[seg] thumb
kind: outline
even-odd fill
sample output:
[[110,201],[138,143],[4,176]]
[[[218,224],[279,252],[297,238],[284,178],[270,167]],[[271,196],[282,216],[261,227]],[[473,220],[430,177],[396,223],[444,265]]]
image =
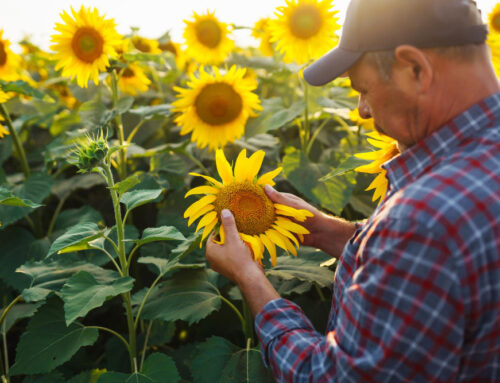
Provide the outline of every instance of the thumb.
[[234,217],[231,211],[227,209],[223,209],[221,212],[221,222],[223,226],[226,238],[226,242],[234,243],[240,239],[236,225]]

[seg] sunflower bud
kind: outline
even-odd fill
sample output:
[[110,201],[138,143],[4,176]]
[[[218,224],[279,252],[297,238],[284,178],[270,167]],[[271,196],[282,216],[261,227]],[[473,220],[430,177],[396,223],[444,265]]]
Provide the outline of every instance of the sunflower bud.
[[103,163],[103,161],[106,157],[109,151],[109,147],[107,141],[107,134],[105,137],[101,131],[99,135],[94,137],[88,135],[86,142],[79,145],[75,152],[76,158],[73,158],[73,162],[80,170],[80,172],[89,172],[96,167]]

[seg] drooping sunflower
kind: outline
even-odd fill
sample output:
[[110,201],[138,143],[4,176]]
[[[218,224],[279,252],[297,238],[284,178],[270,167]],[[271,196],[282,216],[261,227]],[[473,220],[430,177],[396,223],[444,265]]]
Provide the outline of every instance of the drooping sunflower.
[[367,139],[370,144],[379,149],[375,151],[355,154],[356,157],[367,160],[372,160],[372,162],[368,164],[360,166],[354,169],[355,171],[360,172],[374,174],[378,174],[368,187],[366,190],[370,190],[375,189],[373,194],[372,201],[380,199],[379,203],[385,195],[387,191],[388,182],[386,176],[386,170],[380,166],[400,153],[397,145],[397,141],[376,131],[373,131],[366,134],[371,138]]
[[211,74],[201,67],[198,76],[191,74],[188,84],[189,88],[173,87],[179,93],[176,101],[172,103],[174,112],[182,113],[174,120],[181,128],[180,134],[185,135],[192,132],[191,141],[195,142],[202,148],[208,146],[211,150],[216,149],[242,136],[246,122],[249,116],[256,116],[255,110],[262,110],[258,96],[252,92],[257,86],[255,80],[245,77],[245,69],[232,66],[225,74],[221,73],[217,67],[211,67]]
[[71,8],[72,17],[65,10],[60,15],[64,23],[56,23],[55,30],[60,33],[52,36],[52,50],[56,52],[55,57],[58,61],[55,68],[57,70],[62,68],[62,75],[72,79],[76,77],[78,85],[86,88],[90,78],[97,86],[99,73],[105,70],[109,63],[109,58],[116,55],[115,47],[119,46],[121,42],[121,36],[116,32],[114,19],[106,19],[98,13],[97,9],[86,8],[82,6],[78,12]]
[[159,47],[159,42],[156,40],[154,40],[139,36],[134,36],[132,39],[132,43],[135,48],[141,52],[146,53],[156,54],[160,54],[162,52],[160,48]]
[[499,34],[500,36],[500,2],[496,4],[496,5],[490,13],[488,18],[489,26],[489,33],[492,34]]
[[3,38],[3,30],[0,29],[0,79],[7,81],[14,81],[19,79],[19,72],[21,59],[19,55],[15,54],[10,48],[10,41]]
[[135,96],[140,92],[146,92],[148,89],[151,82],[146,75],[144,71],[139,65],[134,63],[130,63],[127,67],[123,69],[119,78],[118,83],[121,91],[125,93],[130,95]]
[[230,32],[229,25],[218,20],[215,16],[214,12],[207,11],[205,14],[199,15],[193,11],[193,21],[184,20],[186,27],[183,34],[187,47],[186,51],[187,55],[202,64],[219,64],[225,60],[234,47],[234,42],[229,37]]
[[252,36],[260,41],[259,48],[262,54],[266,56],[273,56],[274,53],[273,48],[271,41],[271,34],[269,28],[269,24],[270,18],[262,18],[256,22],[252,30]]
[[[185,211],[184,217],[189,218],[188,226],[200,217],[196,231],[203,229],[202,240],[220,223],[220,214],[223,209],[228,209],[233,213],[241,239],[252,249],[254,260],[261,262],[266,248],[269,254],[273,265],[276,265],[276,245],[286,251],[296,255],[294,244],[298,248],[304,234],[309,234],[309,231],[299,224],[295,223],[291,219],[302,222],[313,215],[308,211],[274,203],[266,195],[263,188],[266,184],[274,185],[273,179],[281,172],[282,168],[278,168],[257,177],[265,155],[261,149],[247,158],[245,149],[240,152],[234,167],[234,172],[220,148],[216,153],[216,165],[221,181],[195,173],[189,173],[204,178],[211,184],[191,189],[184,197],[199,194],[206,195],[194,203]],[[220,245],[224,243],[225,237],[223,226],[219,226]]]
[[272,20],[269,25],[271,36],[271,42],[276,43],[276,48],[279,52],[284,54],[284,62],[290,62],[294,61],[300,64],[307,63],[309,60],[318,58],[338,44],[338,38],[335,33],[340,27],[335,16],[338,11],[332,11],[332,0],[286,0],[286,6],[278,7],[276,14],[277,18]]

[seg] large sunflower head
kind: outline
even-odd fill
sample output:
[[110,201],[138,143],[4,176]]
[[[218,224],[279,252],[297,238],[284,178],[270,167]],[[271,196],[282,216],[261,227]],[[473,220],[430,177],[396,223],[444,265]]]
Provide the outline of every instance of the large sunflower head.
[[276,14],[277,18],[271,21],[269,27],[271,35],[271,42],[276,42],[276,49],[280,52],[284,54],[284,62],[290,62],[294,61],[302,64],[319,57],[335,46],[338,42],[338,38],[335,33],[340,27],[335,16],[338,11],[332,11],[332,0],[286,0],[286,6],[278,7]]
[[[237,228],[241,238],[252,250],[255,261],[261,262],[266,248],[269,254],[273,265],[276,265],[276,245],[286,251],[296,255],[296,248],[303,239],[303,234],[309,234],[309,231],[299,224],[295,223],[292,219],[302,222],[313,215],[308,211],[274,203],[268,198],[263,189],[266,184],[275,185],[273,180],[283,168],[279,168],[257,177],[265,154],[261,149],[247,158],[245,148],[238,156],[233,170],[226,159],[222,150],[216,150],[216,165],[221,181],[195,173],[189,174],[204,177],[210,184],[194,188],[187,193],[186,197],[197,194],[206,195],[194,203],[185,211],[184,217],[189,218],[188,226],[200,217],[196,232],[203,228],[202,241],[220,222],[220,214],[223,209],[229,209],[234,215]],[[220,244],[224,243],[225,237],[223,227],[219,225]]]
[[62,75],[72,79],[76,77],[78,85],[86,88],[90,78],[97,86],[99,72],[104,71],[109,64],[109,58],[116,55],[115,47],[119,46],[121,42],[121,36],[116,32],[114,20],[106,19],[98,13],[97,9],[86,8],[82,6],[78,12],[71,8],[71,16],[65,11],[60,15],[64,23],[56,23],[55,30],[60,33],[52,36],[52,44],[51,48],[55,53],[55,57],[58,61],[55,70],[62,69]]
[[380,150],[364,153],[359,153],[355,155],[356,157],[367,160],[372,160],[372,162],[368,164],[360,166],[354,169],[355,171],[360,172],[374,174],[378,174],[368,187],[366,190],[370,190],[375,189],[373,194],[372,201],[376,201],[378,199],[382,200],[387,191],[388,182],[386,176],[386,170],[380,166],[400,153],[397,145],[397,141],[376,131],[373,131],[367,134],[369,143]]
[[232,66],[225,74],[221,73],[218,68],[212,67],[211,74],[201,67],[198,77],[194,74],[190,75],[189,88],[173,87],[179,93],[176,101],[172,103],[175,112],[181,112],[175,121],[182,128],[180,134],[184,135],[192,132],[191,140],[195,142],[202,148],[207,146],[211,149],[216,149],[242,136],[246,122],[249,116],[255,116],[255,110],[261,110],[260,100],[256,94],[252,92],[257,86],[255,81],[250,78],[245,78],[245,69]]
[[489,32],[492,34],[500,34],[500,2],[496,4],[496,5],[493,9],[489,15],[488,19],[489,23]]
[[0,29],[0,79],[7,81],[14,81],[19,79],[19,74],[21,58],[10,49],[10,41],[3,38],[3,30]]
[[274,53],[273,48],[271,41],[271,36],[269,28],[269,24],[270,20],[269,18],[262,18],[256,22],[252,30],[252,36],[256,38],[260,41],[259,48],[263,55],[268,56],[273,56]]
[[134,63],[130,63],[126,68],[122,69],[118,82],[119,87],[122,92],[130,95],[135,96],[139,93],[146,92],[148,89],[151,82],[147,76],[144,71],[139,65]]
[[229,37],[230,32],[229,25],[220,21],[215,17],[214,12],[207,11],[207,13],[200,15],[193,12],[193,20],[185,20],[186,26],[183,34],[187,47],[186,54],[201,64],[219,64],[225,60],[234,47],[234,42]]
[[135,48],[141,52],[145,53],[158,54],[162,52],[160,48],[159,47],[159,42],[156,40],[148,39],[144,37],[138,36],[134,36],[132,39],[132,43]]

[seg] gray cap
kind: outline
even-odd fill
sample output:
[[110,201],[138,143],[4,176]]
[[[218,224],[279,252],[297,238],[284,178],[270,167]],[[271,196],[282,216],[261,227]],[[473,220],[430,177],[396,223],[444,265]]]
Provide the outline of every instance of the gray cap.
[[304,78],[310,84],[315,86],[324,85],[344,73],[359,60],[364,53],[370,51],[380,51],[393,49],[402,44],[408,44],[422,48],[443,47],[485,43],[488,34],[487,25],[477,23],[477,9],[474,3],[468,0],[351,0],[347,9],[339,46],[331,50],[304,70]]

